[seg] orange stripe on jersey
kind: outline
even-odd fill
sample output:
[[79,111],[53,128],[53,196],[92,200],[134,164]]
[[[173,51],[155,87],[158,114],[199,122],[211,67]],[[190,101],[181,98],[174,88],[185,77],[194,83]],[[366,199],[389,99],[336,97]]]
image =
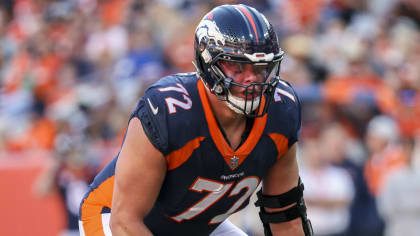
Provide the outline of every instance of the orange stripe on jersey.
[[277,133],[270,133],[269,135],[271,139],[272,139],[276,146],[278,153],[278,159],[288,151],[288,140],[284,135]]
[[83,221],[83,224],[82,224],[84,232],[83,236],[106,236],[104,232],[103,226],[102,223],[102,218],[101,214],[98,214],[98,215],[91,217],[90,216],[88,220]]
[[[197,84],[199,93],[204,110],[206,119],[209,127],[210,134],[217,148],[221,154],[224,158],[229,167],[233,170],[237,167],[233,168],[230,165],[231,158],[235,156],[239,158],[238,166],[243,162],[257,144],[264,130],[266,124],[267,118],[267,114],[261,117],[255,119],[254,124],[248,137],[244,143],[240,146],[238,150],[233,151],[229,145],[226,141],[222,133],[219,128],[212,111],[206,94],[206,89],[202,81],[198,79],[198,84]],[[264,108],[261,105],[259,113]],[[264,96],[261,104],[264,104]]]
[[166,158],[168,166],[168,170],[172,170],[178,167],[184,163],[191,156],[192,152],[200,146],[200,142],[206,138],[204,137],[199,137],[190,141],[181,148],[172,152],[166,156]]
[[84,199],[81,208],[81,217],[80,217],[83,222],[83,226],[85,233],[85,235],[89,236],[104,235],[103,233],[101,215],[102,209],[105,207],[111,208],[114,182],[114,175],[100,184],[98,187],[90,192],[87,198]]
[[258,43],[258,35],[254,20],[253,19],[249,11],[245,7],[238,5],[237,6],[242,13],[246,16],[252,27],[255,35],[256,36],[256,40]]

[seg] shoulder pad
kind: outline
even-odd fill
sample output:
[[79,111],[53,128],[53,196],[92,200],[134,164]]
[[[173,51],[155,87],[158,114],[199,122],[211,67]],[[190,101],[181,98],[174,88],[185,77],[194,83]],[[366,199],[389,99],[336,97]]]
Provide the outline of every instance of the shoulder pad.
[[290,83],[284,80],[280,80],[276,88],[274,95],[274,101],[277,102],[281,101],[284,99],[288,99],[296,103],[298,102],[298,99],[296,94]]
[[192,97],[196,92],[196,82],[197,80],[195,74],[175,74],[161,79],[149,87],[145,92],[144,96],[139,103],[142,106],[137,108],[135,114],[141,120],[146,133],[153,145],[165,155],[170,151],[171,137],[171,133],[175,133],[179,129],[188,124],[191,114],[191,113],[186,112],[192,109],[194,99]]
[[267,126],[268,128],[267,132],[279,133],[283,134],[288,140],[289,147],[294,144],[297,140],[299,136],[301,125],[301,108],[299,99],[296,93],[288,81],[280,80],[274,92],[273,101],[269,108],[268,113],[269,114]]

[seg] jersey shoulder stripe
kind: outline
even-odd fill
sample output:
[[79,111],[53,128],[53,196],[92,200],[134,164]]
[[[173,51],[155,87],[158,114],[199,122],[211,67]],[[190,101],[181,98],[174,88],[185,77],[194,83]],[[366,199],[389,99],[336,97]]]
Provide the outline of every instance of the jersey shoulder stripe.
[[269,108],[268,112],[267,133],[274,133],[281,134],[287,137],[289,147],[293,145],[298,139],[300,133],[301,125],[301,107],[300,102],[298,96],[294,90],[290,83],[284,80],[280,80],[274,92],[273,101]]
[[167,161],[168,171],[171,170],[175,169],[181,165],[186,161],[187,161],[195,149],[196,149],[200,146],[200,142],[204,140],[206,138],[204,137],[197,137],[189,142],[181,148],[172,152],[165,157]]

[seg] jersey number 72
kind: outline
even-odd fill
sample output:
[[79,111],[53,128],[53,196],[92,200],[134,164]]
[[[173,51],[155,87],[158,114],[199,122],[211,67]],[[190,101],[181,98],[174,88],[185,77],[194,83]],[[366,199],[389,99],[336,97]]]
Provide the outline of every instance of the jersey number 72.
[[228,197],[234,196],[240,193],[244,188],[246,191],[225,213],[218,215],[214,217],[210,220],[209,224],[217,224],[222,222],[226,219],[232,214],[236,212],[239,207],[246,201],[255,190],[260,182],[258,177],[251,176],[241,180],[237,183],[233,182],[224,184],[220,182],[200,177],[198,177],[194,183],[190,188],[190,190],[198,192],[206,191],[209,193],[199,201],[183,212],[177,215],[170,218],[180,223],[184,220],[189,220],[199,215],[204,212],[210,207],[218,201],[233,187],[233,188]]

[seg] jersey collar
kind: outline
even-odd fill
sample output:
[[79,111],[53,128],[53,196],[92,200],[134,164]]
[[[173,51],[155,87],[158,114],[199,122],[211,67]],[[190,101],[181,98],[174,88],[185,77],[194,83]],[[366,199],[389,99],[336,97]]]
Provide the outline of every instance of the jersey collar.
[[[208,99],[205,86],[201,80],[198,80],[197,84],[198,90],[200,96],[209,130],[211,137],[217,148],[230,168],[232,170],[236,169],[246,158],[251,152],[254,148],[258,142],[263,133],[266,124],[267,118],[267,114],[261,117],[255,119],[253,126],[249,135],[245,142],[236,150],[233,150],[229,145],[225,139],[219,127],[215,118]],[[238,163],[236,164],[232,164],[232,160]],[[261,106],[260,109],[264,109]]]

